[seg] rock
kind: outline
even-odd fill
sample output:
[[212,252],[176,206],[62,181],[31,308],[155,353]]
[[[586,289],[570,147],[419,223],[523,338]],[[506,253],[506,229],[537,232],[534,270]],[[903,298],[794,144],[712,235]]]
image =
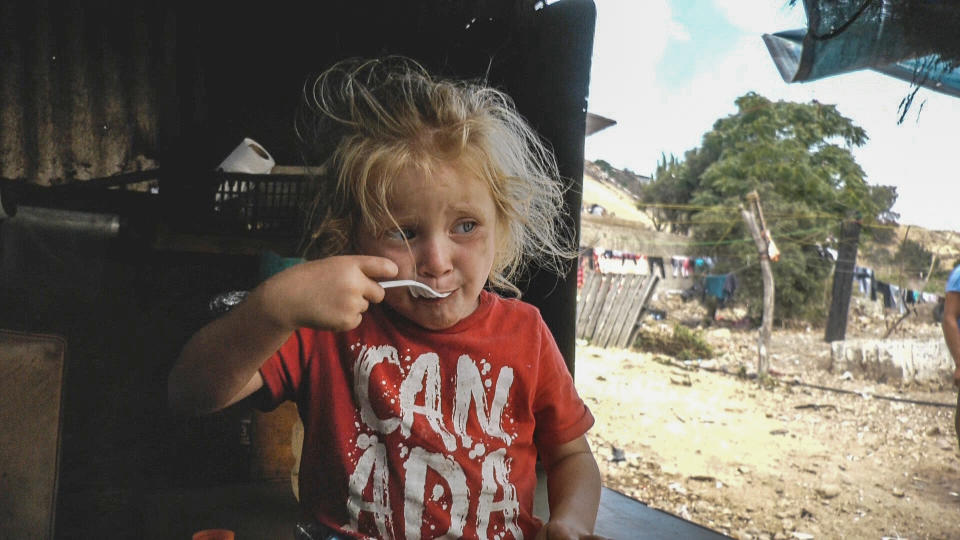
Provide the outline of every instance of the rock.
[[896,497],[901,498],[905,496],[905,492],[900,488],[895,486],[892,490],[892,494]]
[[793,532],[792,537],[798,540],[812,540],[815,538],[813,534],[802,532]]
[[707,475],[692,475],[688,477],[691,480],[702,482],[714,482],[715,478],[711,476]]
[[711,340],[726,341],[730,340],[732,336],[730,329],[726,328],[719,328],[708,331],[708,336]]
[[824,484],[819,487],[816,490],[817,495],[824,499],[831,499],[836,497],[841,494],[841,490],[839,486],[832,484]]
[[700,514],[706,515],[714,511],[713,507],[710,503],[706,501],[701,499],[696,501],[692,504],[692,509],[695,513]]

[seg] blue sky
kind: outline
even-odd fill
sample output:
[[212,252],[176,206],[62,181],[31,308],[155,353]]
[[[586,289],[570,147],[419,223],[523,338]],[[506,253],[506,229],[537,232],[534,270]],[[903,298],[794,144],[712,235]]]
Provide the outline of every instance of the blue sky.
[[761,34],[806,26],[801,1],[796,8],[786,8],[786,0],[594,0],[598,10],[588,110],[617,120],[619,124],[587,138],[585,155],[590,160],[603,159],[618,167],[650,176],[662,154],[680,155],[697,145],[716,119],[735,112],[734,98],[752,90],[772,99],[836,104],[840,112],[868,131],[869,142],[853,152],[872,184],[898,186],[899,199],[893,210],[901,214],[901,222],[939,230],[960,230],[960,187],[954,175],[954,161],[946,158],[960,152],[956,132],[960,122],[960,100],[922,89],[907,120],[898,126],[897,106],[910,89],[909,84],[868,70],[807,83],[789,84],[783,82],[762,41]]

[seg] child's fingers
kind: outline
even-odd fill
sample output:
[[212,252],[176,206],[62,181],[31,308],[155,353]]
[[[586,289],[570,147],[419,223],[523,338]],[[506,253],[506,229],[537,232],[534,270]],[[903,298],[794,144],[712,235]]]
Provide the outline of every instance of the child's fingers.
[[395,263],[387,258],[371,256],[357,256],[357,261],[358,267],[368,280],[361,292],[364,299],[370,302],[377,303],[381,302],[385,296],[385,290],[376,282],[379,280],[392,278],[397,275],[398,269]]
[[395,277],[399,271],[397,265],[389,259],[382,257],[362,255],[357,255],[356,257],[358,266],[363,273],[370,278],[375,280]]

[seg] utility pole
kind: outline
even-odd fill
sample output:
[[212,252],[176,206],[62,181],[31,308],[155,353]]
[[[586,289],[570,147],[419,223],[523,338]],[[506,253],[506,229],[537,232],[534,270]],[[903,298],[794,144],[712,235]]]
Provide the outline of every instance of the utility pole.
[[[747,199],[751,204],[751,210],[747,210],[741,204],[740,208],[742,216],[757,246],[761,267],[763,286],[763,311],[761,328],[758,340],[758,375],[763,376],[767,374],[769,369],[769,361],[768,352],[772,329],[772,322],[774,311],[774,303],[775,289],[770,258],[769,232],[767,232],[760,205],[758,192],[754,191],[747,195]],[[753,212],[759,216],[760,224],[759,226]]]
[[838,252],[838,259],[835,265],[831,304],[829,312],[825,335],[825,341],[830,342],[844,340],[847,323],[850,299],[852,290],[854,268],[856,261],[861,224],[859,220],[850,220],[843,223],[841,227],[841,237]]

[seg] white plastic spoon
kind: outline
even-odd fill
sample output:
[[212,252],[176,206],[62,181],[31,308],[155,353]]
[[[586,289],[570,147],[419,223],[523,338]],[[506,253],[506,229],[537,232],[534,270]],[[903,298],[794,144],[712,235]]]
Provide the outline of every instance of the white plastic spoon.
[[427,285],[417,281],[411,280],[395,280],[393,281],[387,281],[379,282],[379,285],[385,288],[407,286],[410,293],[414,297],[437,298],[443,298],[448,296],[450,292],[443,293],[436,291]]

